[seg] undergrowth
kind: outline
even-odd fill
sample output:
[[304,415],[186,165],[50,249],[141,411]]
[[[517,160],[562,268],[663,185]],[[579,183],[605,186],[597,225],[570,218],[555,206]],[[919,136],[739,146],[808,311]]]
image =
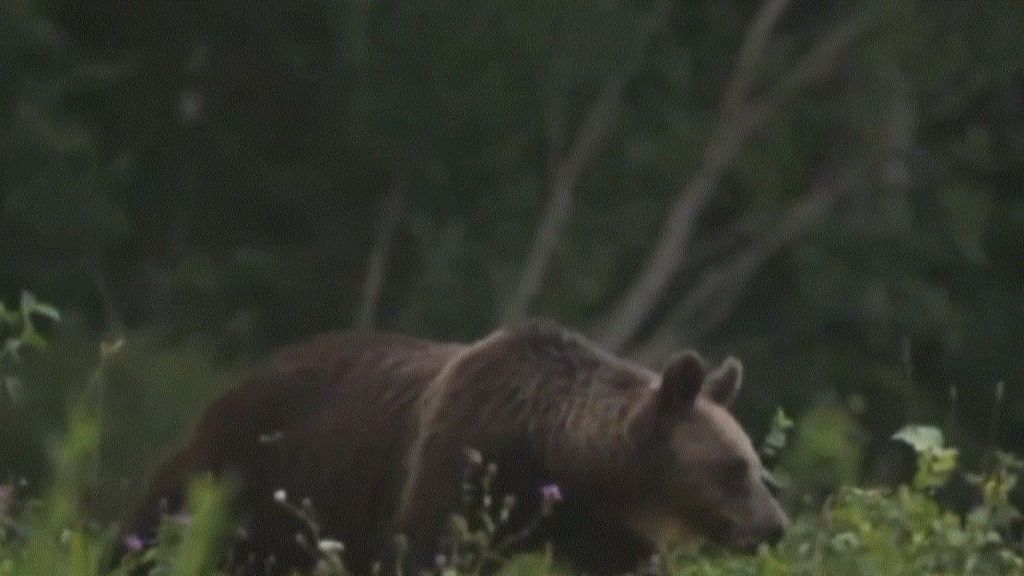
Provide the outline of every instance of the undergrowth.
[[[775,547],[762,546],[757,553],[740,555],[717,550],[682,550],[653,560],[638,571],[685,576],[819,576],[918,575],[1003,576],[1024,575],[1024,544],[1020,539],[1021,514],[1009,498],[1024,470],[1024,463],[1011,455],[994,452],[980,473],[962,470],[957,451],[945,445],[940,430],[928,427],[906,427],[896,437],[917,453],[917,474],[910,483],[893,489],[840,488],[815,511],[798,516],[785,538]],[[105,363],[120,349],[118,344],[104,346],[96,374],[71,412],[70,423],[61,443],[54,451],[51,482],[44,494],[33,496],[16,483],[0,485],[0,576],[207,576],[232,574],[227,553],[232,534],[224,490],[211,478],[198,478],[189,491],[187,513],[166,518],[154,542],[120,535],[115,526],[89,519],[86,500],[96,491],[94,468],[102,421],[96,390],[101,389]],[[506,552],[525,534],[506,525],[515,499],[490,493],[497,470],[474,457],[467,480],[462,510],[451,518],[449,543],[438,554],[432,576],[571,574],[550,549],[509,556]],[[27,297],[19,311],[0,309],[5,349],[1,369],[9,378],[19,350],[25,346],[45,346],[31,322],[34,315],[57,319],[56,311]],[[344,564],[344,545],[321,533],[306,503],[292,503],[283,491],[274,497],[308,526],[305,544],[316,562],[316,576],[349,576]],[[942,504],[941,491],[955,474],[979,495],[975,506],[957,513]],[[780,412],[761,450],[769,462],[782,450],[791,422]],[[558,505],[561,495],[554,485],[545,487],[543,515]],[[769,474],[765,481],[785,489],[785,475]],[[395,567],[380,567],[380,572],[390,573]]]

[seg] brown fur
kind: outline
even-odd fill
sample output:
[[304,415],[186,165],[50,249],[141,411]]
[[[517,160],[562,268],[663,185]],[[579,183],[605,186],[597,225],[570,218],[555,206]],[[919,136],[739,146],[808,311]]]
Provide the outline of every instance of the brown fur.
[[[405,533],[413,544],[412,557],[421,567],[430,556],[459,497],[466,448],[475,448],[500,466],[498,490],[519,495],[523,516],[537,514],[542,483],[559,482],[568,500],[537,534],[594,571],[629,569],[659,546],[698,534],[746,543],[782,522],[781,512],[756,477],[760,465],[744,432],[717,402],[734,395],[740,374],[725,364],[705,382],[705,366],[695,355],[674,363],[664,376],[609,355],[581,337],[551,325],[537,324],[514,330],[500,330],[473,344],[442,344],[382,333],[326,335],[278,354],[269,370],[213,403],[189,443],[156,474],[143,512],[143,525],[153,526],[161,498],[174,507],[185,475],[202,470],[235,474],[243,482],[237,508],[250,533],[249,552],[276,555],[280,565],[304,565],[310,558],[293,543],[298,525],[271,500],[274,490],[283,489],[294,499],[310,498],[326,535],[345,541],[348,560],[357,572],[366,573],[372,561],[387,557],[394,533]],[[719,462],[736,460],[746,464],[742,472],[743,496],[720,489]]]

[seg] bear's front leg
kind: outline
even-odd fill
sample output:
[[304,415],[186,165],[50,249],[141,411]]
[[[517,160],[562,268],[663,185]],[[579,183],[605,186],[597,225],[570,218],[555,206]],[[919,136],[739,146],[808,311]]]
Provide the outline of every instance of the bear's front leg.
[[464,449],[460,444],[442,441],[435,437],[419,445],[417,451],[410,459],[406,482],[402,495],[396,522],[396,533],[404,538],[406,562],[411,574],[417,574],[422,570],[432,568],[447,531],[451,515],[458,506],[465,468]]

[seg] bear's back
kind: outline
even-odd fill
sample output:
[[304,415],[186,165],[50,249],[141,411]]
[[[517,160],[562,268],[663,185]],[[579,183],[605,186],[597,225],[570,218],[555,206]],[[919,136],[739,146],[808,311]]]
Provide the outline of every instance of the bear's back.
[[324,531],[344,540],[351,560],[362,559],[360,553],[376,555],[383,543],[378,540],[390,532],[391,509],[404,481],[405,453],[417,430],[416,404],[424,389],[463,345],[428,341],[384,332],[327,333],[279,350],[264,369],[215,401],[201,418],[189,442],[154,475],[143,516],[151,523],[156,502],[166,498],[173,508],[179,505],[181,487],[189,475],[206,471],[237,476],[242,482],[238,500],[240,519],[247,522],[255,548],[280,550],[293,544],[289,514],[272,500],[275,492],[283,489],[294,503],[309,498]]
[[[324,333],[303,343],[279,349],[266,368],[217,400],[208,410],[197,430],[198,439],[204,442],[241,443],[230,448],[245,450],[252,444],[269,446],[278,441],[307,440],[306,449],[318,449],[321,443],[330,454],[345,453],[345,444],[363,445],[371,437],[392,436],[411,415],[420,394],[462,345],[432,342],[384,332]],[[211,424],[214,430],[204,431],[204,424]],[[230,459],[233,454],[225,452],[222,459]]]

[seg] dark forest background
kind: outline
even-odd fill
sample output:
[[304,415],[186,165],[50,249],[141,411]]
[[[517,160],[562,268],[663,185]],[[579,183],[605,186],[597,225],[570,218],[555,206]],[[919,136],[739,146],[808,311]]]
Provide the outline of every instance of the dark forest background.
[[68,398],[88,382],[99,340],[123,337],[126,349],[110,367],[104,410],[103,475],[124,496],[215,394],[231,385],[274,347],[325,330],[372,326],[430,338],[472,340],[505,323],[546,316],[587,334],[606,347],[656,368],[672,351],[690,346],[717,360],[730,353],[745,360],[748,380],[737,410],[757,438],[780,406],[799,422],[790,468],[807,491],[861,479],[889,434],[908,421],[942,424],[971,459],[993,443],[1020,452],[1024,442],[1024,8],[1022,2],[832,1],[617,2],[233,1],[131,3],[6,0],[0,6],[0,301],[13,308],[25,289],[64,312],[60,324],[39,323],[53,340],[49,351],[26,353],[0,396],[0,475],[36,477],[46,467],[46,443],[61,429]]

